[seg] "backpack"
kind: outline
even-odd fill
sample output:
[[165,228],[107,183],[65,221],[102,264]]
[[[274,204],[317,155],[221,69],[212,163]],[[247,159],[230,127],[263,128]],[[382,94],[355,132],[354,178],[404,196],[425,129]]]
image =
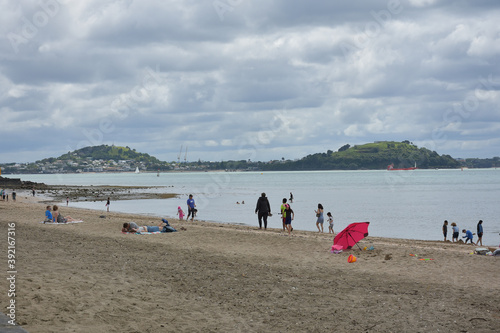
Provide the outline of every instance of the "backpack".
[[177,230],[171,226],[170,226],[169,222],[165,219],[162,219],[162,222],[166,225],[164,225],[162,230],[160,231],[163,233],[172,232],[176,232]]

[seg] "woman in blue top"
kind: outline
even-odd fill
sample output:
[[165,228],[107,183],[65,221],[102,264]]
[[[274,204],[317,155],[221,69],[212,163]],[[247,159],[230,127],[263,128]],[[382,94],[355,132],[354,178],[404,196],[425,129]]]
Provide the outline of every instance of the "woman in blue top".
[[[323,233],[323,229],[324,217],[323,215],[324,211],[322,204],[318,204],[318,209],[316,210],[315,211],[317,219],[316,223],[317,229],[318,227],[318,232]],[[320,227],[321,225],[321,229]]]

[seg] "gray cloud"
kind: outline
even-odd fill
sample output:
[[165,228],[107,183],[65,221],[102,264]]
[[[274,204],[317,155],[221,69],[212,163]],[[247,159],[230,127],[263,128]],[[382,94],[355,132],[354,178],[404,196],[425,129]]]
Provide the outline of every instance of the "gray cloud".
[[200,2],[192,0],[146,1],[91,1],[43,0],[39,2],[25,1],[3,1],[0,32],[0,108],[2,140],[1,162],[24,162],[57,155],[86,145],[107,144],[127,145],[165,160],[175,160],[180,146],[189,146],[188,159],[223,160],[250,157],[255,160],[295,158],[329,149],[335,150],[346,143],[355,144],[380,140],[407,140],[456,157],[490,157],[499,155],[500,103],[500,29],[497,24],[500,8],[496,1],[478,1],[470,4],[462,1],[396,0],[342,3],[327,1],[267,1],[227,0]]

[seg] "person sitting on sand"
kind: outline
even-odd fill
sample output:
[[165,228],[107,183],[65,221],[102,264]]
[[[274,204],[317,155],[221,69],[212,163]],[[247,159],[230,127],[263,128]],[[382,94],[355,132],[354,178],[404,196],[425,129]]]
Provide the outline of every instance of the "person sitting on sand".
[[128,223],[124,223],[123,225],[122,232],[138,233],[153,232],[158,232],[160,231],[160,227],[163,222],[158,226],[139,226],[134,222],[130,222]]
[[452,222],[451,224],[453,232],[452,238],[452,242],[458,242],[459,233],[459,229],[455,222]]
[[65,223],[75,221],[71,216],[69,216],[63,217],[61,213],[58,211],[58,207],[59,206],[55,205],[53,207],[53,222],[61,223]]
[[45,217],[46,217],[44,221],[44,223],[48,222],[52,222],[53,218],[51,211],[52,207],[51,206],[47,206],[46,208]]
[[461,238],[465,238],[465,243],[466,245],[469,240],[472,245],[473,243],[473,233],[469,230],[464,229],[463,228],[462,233],[466,233],[464,234],[466,235]]

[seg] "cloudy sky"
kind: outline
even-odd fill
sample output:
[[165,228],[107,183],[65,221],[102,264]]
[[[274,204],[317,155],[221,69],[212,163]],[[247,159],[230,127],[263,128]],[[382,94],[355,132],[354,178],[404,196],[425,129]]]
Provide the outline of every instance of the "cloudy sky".
[[177,160],[181,145],[188,161],[241,159],[262,160],[302,157],[316,152],[335,151],[344,144],[359,144],[381,140],[407,141],[455,157],[491,157],[500,155],[500,2],[496,0],[372,0],[368,1],[298,0],[32,0],[0,0],[0,148],[0,162],[31,162],[91,145],[112,144],[130,147],[168,161]]

